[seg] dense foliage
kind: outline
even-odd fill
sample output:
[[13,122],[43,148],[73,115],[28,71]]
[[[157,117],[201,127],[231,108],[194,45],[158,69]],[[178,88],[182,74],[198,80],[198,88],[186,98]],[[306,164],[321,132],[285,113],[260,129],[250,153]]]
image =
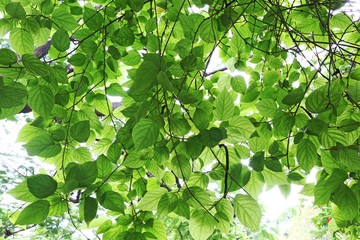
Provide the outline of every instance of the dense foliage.
[[[284,193],[290,192],[292,183],[304,185],[303,194],[313,196],[317,206],[331,206],[331,217],[336,223],[336,231],[349,228],[355,235],[359,224],[360,182],[359,130],[360,122],[360,53],[360,24],[349,14],[339,10],[344,1],[312,0],[279,1],[267,0],[103,0],[84,1],[24,0],[18,1],[0,0],[0,9],[4,17],[0,20],[0,34],[8,38],[8,47],[0,48],[0,119],[11,118],[20,112],[33,111],[34,119],[22,128],[18,138],[28,153],[56,166],[56,174],[42,172],[29,177],[9,192],[15,198],[28,203],[16,214],[15,225],[41,224],[48,217],[70,214],[71,219],[98,224],[97,233],[104,239],[164,239],[171,234],[174,239],[184,236],[168,227],[184,224],[194,239],[206,239],[212,235],[236,236],[238,232],[229,232],[232,225],[240,223],[251,231],[260,231],[262,214],[257,198],[264,188],[278,185]],[[313,169],[318,169],[316,185],[306,184],[305,176]]]

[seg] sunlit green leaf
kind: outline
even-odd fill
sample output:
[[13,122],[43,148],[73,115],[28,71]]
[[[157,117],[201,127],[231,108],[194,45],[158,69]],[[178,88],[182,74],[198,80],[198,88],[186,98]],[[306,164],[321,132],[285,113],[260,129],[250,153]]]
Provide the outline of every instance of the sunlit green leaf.
[[206,211],[202,209],[197,209],[191,214],[189,226],[189,230],[192,237],[196,240],[205,240],[213,233],[216,222],[214,218]]
[[29,32],[27,30],[18,28],[15,28],[11,30],[9,40],[12,47],[19,55],[22,55],[28,53],[32,53],[34,49],[34,42],[33,38]]
[[143,118],[136,124],[133,130],[132,135],[136,150],[140,150],[149,147],[154,144],[156,143],[158,137],[159,131],[159,125],[150,119],[147,119]]
[[23,225],[38,224],[42,223],[47,217],[49,212],[50,203],[48,201],[44,200],[39,200],[33,203],[32,203],[24,208],[16,220],[15,224]]
[[312,168],[313,168],[317,161],[318,155],[317,156],[317,151],[315,146],[311,141],[307,139],[302,139],[304,140],[301,140],[297,147],[297,159],[299,163],[299,164],[305,171],[309,173]]
[[39,85],[30,89],[29,93],[28,102],[29,105],[32,109],[34,111],[41,115],[41,116],[46,118],[50,116],[55,101],[54,96],[51,90],[48,86],[43,85]]
[[61,52],[66,50],[69,49],[70,45],[70,41],[69,36],[67,32],[64,28],[59,28],[54,34],[52,38],[52,43],[57,50]]
[[141,200],[137,206],[138,209],[148,211],[156,210],[157,208],[158,203],[160,199],[167,191],[165,188],[159,187],[148,191]]
[[262,213],[259,204],[254,199],[247,195],[237,194],[234,199],[234,201],[235,207],[234,205],[236,215],[240,222],[246,227],[253,230],[258,230],[260,227],[260,223],[262,215]]

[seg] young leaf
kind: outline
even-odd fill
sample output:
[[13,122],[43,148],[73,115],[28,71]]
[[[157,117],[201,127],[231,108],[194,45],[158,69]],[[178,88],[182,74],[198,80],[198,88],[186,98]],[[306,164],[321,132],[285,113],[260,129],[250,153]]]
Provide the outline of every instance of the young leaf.
[[143,118],[136,124],[132,132],[132,135],[136,150],[140,150],[149,147],[155,144],[157,140],[159,133],[159,125],[150,119],[147,119]]
[[69,31],[71,31],[78,27],[78,24],[75,18],[70,13],[65,10],[65,8],[61,8],[59,7],[54,10],[52,14],[52,20],[57,26],[62,27],[66,30]]
[[137,206],[137,207],[139,210],[150,211],[156,210],[157,208],[158,203],[160,199],[167,191],[165,188],[159,187],[148,191],[141,200]]
[[245,77],[240,76],[236,76],[231,78],[231,86],[233,90],[241,94],[245,94],[247,88],[245,79],[243,78]]
[[70,133],[71,135],[76,141],[81,142],[86,142],[88,139],[90,135],[90,122],[87,120],[83,121],[80,121],[75,123],[70,129]]
[[11,30],[9,40],[12,47],[19,55],[22,55],[28,53],[32,53],[34,49],[34,41],[31,35],[27,30],[18,28],[15,28]]
[[36,197],[40,199],[48,197],[55,193],[55,192],[57,188],[57,183],[53,178],[48,175],[44,174],[38,174],[36,175],[30,176],[27,180],[27,185],[30,192]]
[[277,106],[274,100],[270,99],[262,99],[264,100],[259,100],[256,104],[256,108],[258,109],[259,113],[265,117],[269,118],[273,118],[275,115],[277,111]]
[[47,217],[49,212],[50,203],[48,201],[44,200],[39,200],[37,201],[32,203],[23,209],[17,219],[15,223],[15,224],[22,225],[39,224],[43,222]]
[[234,114],[234,103],[233,99],[229,93],[229,92],[224,89],[219,95],[215,101],[214,104],[215,109],[214,113],[214,117],[218,120],[229,120]]
[[27,180],[25,180],[19,184],[14,188],[7,192],[9,194],[15,198],[16,199],[27,202],[33,202],[39,199],[32,194],[31,194],[27,185]]
[[214,218],[206,211],[202,209],[196,209],[191,215],[189,225],[189,230],[191,235],[194,239],[195,240],[205,240],[213,233],[216,222]]
[[251,197],[247,195],[237,194],[234,199],[234,206],[236,215],[241,223],[246,227],[252,230],[256,231],[260,229],[260,223],[262,215],[262,213],[259,204]]

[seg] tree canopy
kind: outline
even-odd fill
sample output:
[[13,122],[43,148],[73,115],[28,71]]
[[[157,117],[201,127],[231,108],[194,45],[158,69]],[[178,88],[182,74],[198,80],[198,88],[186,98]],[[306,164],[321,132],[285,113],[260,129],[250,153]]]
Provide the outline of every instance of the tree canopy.
[[[286,196],[291,190],[291,184],[303,185],[302,194],[313,197],[317,206],[331,206],[331,216],[337,225],[336,230],[351,229],[354,235],[360,222],[360,158],[359,154],[360,120],[360,23],[350,12],[342,11],[343,0],[129,0],[56,1],[52,0],[0,0],[0,34],[4,39],[0,54],[0,119],[10,119],[23,111],[32,111],[33,119],[21,129],[17,140],[22,143],[28,154],[56,167],[56,174],[38,171],[8,192],[14,197],[27,203],[13,218],[14,225],[40,224],[49,217],[70,214],[70,218],[90,224],[96,222],[98,235],[105,239],[165,239],[169,233],[169,221],[174,226],[185,222],[192,237],[197,240],[228,233],[232,225],[241,224],[251,231],[260,231],[262,212],[257,200],[264,187],[279,186]],[[313,169],[317,170],[316,184],[306,183],[306,177]]]

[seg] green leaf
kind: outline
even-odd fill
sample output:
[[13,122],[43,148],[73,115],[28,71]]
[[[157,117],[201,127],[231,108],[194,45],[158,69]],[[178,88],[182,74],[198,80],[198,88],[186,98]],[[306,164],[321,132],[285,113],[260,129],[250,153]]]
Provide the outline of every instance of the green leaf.
[[122,27],[114,32],[114,34],[111,39],[112,39],[112,41],[120,45],[121,46],[126,46],[124,47],[130,46],[134,43],[135,39],[135,37],[134,33],[130,28],[126,27]]
[[[229,171],[228,188],[228,192],[232,192],[238,190],[247,184],[250,178],[251,174],[251,173],[247,167],[239,163],[235,164],[231,164],[230,167]],[[221,189],[222,193],[223,192],[225,191],[224,186],[225,188],[224,182],[222,182]]]
[[[147,233],[152,233],[156,238],[157,239],[162,240],[166,240],[167,238],[167,233],[166,228],[164,224],[161,220],[157,219],[153,219],[153,221],[151,226],[152,227],[147,229]],[[145,233],[144,234],[145,236]]]
[[124,200],[120,194],[116,192],[112,191],[107,191],[101,195],[99,201],[99,203],[105,208],[114,211],[124,213],[125,206],[124,204]]
[[48,86],[43,85],[39,85],[33,87],[29,90],[28,103],[32,110],[39,114],[41,116],[45,118],[46,118],[50,117],[51,113],[51,109],[52,110],[55,103],[55,99],[53,94],[51,90]]
[[[140,63],[141,61],[141,57],[137,51],[133,50],[132,50],[130,51],[129,51],[127,55],[122,57],[121,59],[124,64],[130,66],[134,66]],[[115,56],[114,58],[116,59]]]
[[245,190],[253,197],[257,199],[261,192],[263,191],[265,183],[264,181],[264,177],[261,173],[255,172],[251,172],[251,174],[250,178],[248,182],[244,187]]
[[174,113],[176,114],[173,114],[170,121],[171,121],[171,130],[175,135],[180,136],[184,136],[189,133],[189,132],[191,129],[191,127],[188,122],[184,117],[183,115],[179,113]]
[[351,221],[358,215],[359,205],[358,207],[358,202],[356,196],[352,190],[347,186],[345,185],[341,185],[332,196],[332,200],[346,217],[346,219]]
[[236,215],[240,222],[246,227],[252,230],[256,231],[260,229],[260,223],[262,215],[262,213],[259,205],[256,200],[255,200],[251,197],[247,195],[237,194],[234,199],[234,206]]
[[111,173],[113,169],[111,161],[105,156],[104,155],[100,155],[96,161],[98,172],[98,177],[100,178],[104,178],[108,177]]
[[31,54],[25,54],[23,55],[22,56],[22,61],[26,69],[30,74],[42,76],[46,76],[50,74],[50,70],[49,66],[40,61],[35,55]]
[[360,81],[360,68],[359,67],[355,69],[355,70],[350,73],[350,77],[353,79]]
[[313,144],[311,140],[307,139],[302,139],[298,145],[297,148],[297,160],[302,169],[309,173],[311,169],[315,166],[316,163],[318,158],[316,146]]
[[191,215],[189,225],[189,230],[191,235],[194,239],[195,240],[206,240],[213,233],[216,222],[214,218],[206,211],[202,209],[196,209]]
[[268,118],[273,118],[275,115],[277,111],[277,106],[275,101],[271,99],[262,99],[264,100],[260,100],[256,103],[256,107],[261,115]]
[[8,14],[13,18],[21,20],[24,20],[26,18],[26,14],[25,10],[21,4],[20,2],[11,2],[5,6],[5,9]]
[[40,224],[41,223],[47,218],[49,212],[50,204],[48,201],[44,200],[39,200],[33,203],[32,203],[23,209],[17,219],[15,223],[15,224],[20,225]]
[[86,142],[88,139],[90,135],[90,122],[87,120],[83,121],[76,122],[72,127],[71,125],[70,131],[71,137],[75,139],[76,141],[81,142]]
[[327,107],[328,107],[329,103],[328,99],[326,95],[325,88],[323,87],[321,87],[312,92],[307,98],[305,103],[306,107],[310,112],[315,113],[320,113],[326,111]]
[[32,138],[27,144],[23,145],[27,152],[30,156],[37,156],[41,157],[46,158],[54,157],[55,156],[61,152],[61,146],[60,144],[56,144],[50,134],[42,134]]
[[261,172],[264,178],[266,184],[269,188],[273,186],[280,185],[286,185],[288,184],[288,180],[286,174],[283,172],[274,172],[269,170],[265,168],[262,172]]
[[0,51],[0,64],[3,65],[9,65],[17,63],[18,59],[16,55],[12,50],[5,48],[1,48]]
[[276,135],[277,134],[281,136],[287,136],[291,130],[295,123],[295,119],[290,113],[282,112],[278,112],[275,116],[273,120],[273,124]]
[[348,177],[348,174],[344,171],[342,169],[336,168],[334,168],[331,174],[326,181],[325,185],[323,186],[329,191],[327,192],[333,193]]
[[318,181],[314,188],[314,203],[319,206],[327,205],[330,199],[331,193],[327,187],[326,186],[326,180],[325,182],[323,178],[322,180]]
[[9,40],[12,47],[16,52],[17,54],[22,55],[28,53],[32,53],[34,49],[34,41],[31,35],[27,30],[18,28],[15,28],[11,30]]
[[14,188],[7,192],[9,194],[15,198],[16,199],[27,202],[33,202],[39,199],[35,197],[34,196],[34,195],[30,193],[27,183],[27,180],[25,180],[19,184]]
[[352,119],[344,119],[338,124],[340,125],[340,129],[345,132],[352,132],[356,130],[360,126],[360,122],[356,121]]
[[48,198],[48,199],[50,203],[49,216],[60,216],[66,212],[68,208],[67,207],[67,200],[65,199],[60,195],[54,195]]
[[89,226],[90,222],[96,217],[98,207],[98,203],[96,199],[91,197],[85,197],[84,201],[83,205],[84,203],[83,209],[84,219],[87,225]]
[[294,105],[300,103],[304,97],[304,92],[302,88],[300,87],[296,89],[295,89],[290,92],[282,99],[282,103],[289,105]]
[[91,154],[88,148],[84,147],[81,147],[74,149],[73,154],[73,159],[78,162],[81,163],[83,163],[91,160],[92,159]]
[[201,130],[202,129],[206,129],[211,121],[213,116],[211,112],[208,112],[200,108],[197,108],[195,112],[193,117],[193,121],[196,127]]
[[202,188],[198,186],[193,186],[184,190],[183,197],[187,204],[192,207],[196,208],[200,208],[203,206],[209,206],[213,203],[210,198],[209,193],[207,192]]
[[234,210],[233,206],[230,201],[230,200],[222,198],[217,204],[216,207],[217,212],[219,212],[223,213],[227,217],[227,221],[231,222],[230,221],[233,219],[234,214]]
[[97,30],[101,28],[104,23],[104,19],[101,13],[101,11],[96,11],[96,10],[85,7],[83,18],[85,24],[89,29],[93,30]]
[[50,0],[45,0],[41,3],[40,8],[42,13],[45,14],[51,14],[53,12],[54,8],[54,3]]
[[189,158],[184,155],[180,154],[174,156],[171,161],[172,167],[174,169],[172,169],[177,177],[185,179],[189,179],[191,174],[191,167]]
[[157,188],[155,188],[148,191],[140,201],[137,207],[139,210],[150,211],[156,210],[157,208],[158,203],[160,199],[167,191],[165,188],[159,187]]
[[157,213],[160,217],[165,215],[171,212],[177,207],[178,201],[178,197],[176,194],[172,193],[165,193],[160,199],[158,203],[157,209]]
[[67,31],[63,28],[59,28],[54,34],[52,38],[52,43],[55,48],[59,51],[62,52],[68,50],[70,46],[70,39]]
[[215,111],[214,110],[214,115],[217,120],[229,120],[234,114],[234,102],[229,92],[224,89],[219,95],[216,99],[214,103]]
[[63,8],[59,7],[55,9],[52,14],[52,20],[58,27],[62,27],[67,31],[71,31],[75,29],[75,28],[79,26],[75,18],[68,12]]
[[261,172],[264,168],[264,151],[260,151],[262,152],[258,152],[253,155],[250,160],[249,166],[253,169],[258,172]]
[[25,104],[27,92],[25,87],[23,84],[19,83],[13,83],[13,84],[0,88],[0,108],[13,108],[18,106],[22,106]]
[[139,150],[149,147],[155,144],[157,140],[159,133],[159,128],[158,124],[150,119],[148,119],[142,118],[135,126],[132,132],[132,136],[135,146],[136,149]]
[[166,73],[164,71],[160,71],[157,75],[156,79],[162,86],[165,90],[169,91],[173,91],[174,88]]
[[280,78],[280,74],[279,70],[275,71],[276,70],[272,71],[266,71],[263,76],[263,81],[266,86],[273,86]]
[[201,130],[199,136],[201,141],[203,145],[211,148],[214,147],[219,144],[219,143],[222,139],[226,138],[226,134],[219,128],[212,127],[210,130],[204,129],[206,130]]
[[70,61],[68,62],[74,66],[81,66],[85,64],[88,60],[87,58],[84,54],[80,53],[76,53],[70,57],[68,61]]
[[48,175],[44,174],[37,174],[27,178],[27,185],[30,192],[36,197],[40,199],[48,197],[55,193],[55,192],[57,188],[57,183],[53,178]]
[[245,77],[240,76],[236,76],[231,78],[231,86],[233,90],[241,94],[245,94],[247,88],[245,79],[243,78]]
[[354,101],[359,102],[360,100],[360,82],[358,81],[354,82],[350,82],[348,89],[348,93]]
[[143,61],[139,67],[136,72],[134,83],[130,89],[131,93],[133,94],[142,93],[143,91],[148,89],[155,85],[154,82],[155,84],[156,77],[159,71],[158,66],[156,65],[151,61]]

